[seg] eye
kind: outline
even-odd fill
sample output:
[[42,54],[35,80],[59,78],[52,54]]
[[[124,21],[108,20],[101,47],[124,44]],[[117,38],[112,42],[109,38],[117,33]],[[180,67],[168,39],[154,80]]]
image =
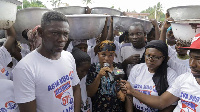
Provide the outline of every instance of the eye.
[[143,34],[140,32],[138,32],[137,35],[140,36]]
[[68,37],[69,33],[67,32],[65,32],[64,35],[66,37]]
[[52,32],[52,36],[53,34],[54,36],[59,34],[57,33],[59,32]]

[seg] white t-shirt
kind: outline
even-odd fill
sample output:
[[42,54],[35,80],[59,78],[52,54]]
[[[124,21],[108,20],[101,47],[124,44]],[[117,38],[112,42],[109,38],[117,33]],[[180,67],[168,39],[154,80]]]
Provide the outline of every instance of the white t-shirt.
[[19,112],[19,110],[18,106],[15,102],[14,97],[14,92],[13,81],[5,79],[0,79],[0,86],[1,84],[0,89],[0,112]]
[[85,76],[85,77],[81,79],[80,84],[81,92],[81,96],[82,100],[81,107],[82,112],[91,112],[92,110],[92,105],[91,98],[87,96],[86,85],[86,77],[88,76]]
[[4,46],[0,47],[0,79],[10,79],[10,75],[7,69],[6,69],[8,64],[12,61],[12,58],[10,54]]
[[30,47],[26,44],[20,43],[22,44],[20,44],[22,48],[21,49],[21,53],[20,51],[22,58],[26,56],[27,54],[31,52],[30,49]]
[[71,111],[72,112],[74,111],[74,107],[73,86],[77,85],[80,81],[77,75],[75,61],[70,52],[64,51],[61,52],[61,57],[57,60],[52,60],[47,58],[43,56],[35,50],[34,50],[21,60],[16,66],[12,72],[13,74],[14,85],[15,101],[18,103],[24,103],[32,101],[36,99],[36,102],[37,112],[67,112]]
[[[133,88],[145,94],[150,95],[158,96],[158,94],[156,90],[155,84],[152,79],[152,78],[154,74],[155,73],[150,73],[148,70],[148,66],[147,68],[146,63],[140,63],[142,64],[138,64],[134,66],[131,70],[130,74],[128,78],[128,80]],[[146,112],[149,111],[151,112],[152,110],[153,109],[149,107],[142,103],[134,97],[133,98],[133,102],[136,108],[138,109]],[[171,86],[175,79],[176,79],[177,75],[175,71],[168,67],[167,70],[167,75],[168,85]]]
[[189,63],[189,59],[187,59],[183,60],[178,57],[177,52],[176,54],[172,60],[176,61],[178,63],[182,64],[187,67],[190,68]]
[[180,98],[180,101],[179,99],[178,104],[174,110],[174,112],[200,112],[200,86],[197,82],[195,78],[192,73],[187,72],[187,73],[181,75],[177,77],[177,78],[174,83],[173,83],[171,87],[169,87],[167,91],[174,95],[175,96]]

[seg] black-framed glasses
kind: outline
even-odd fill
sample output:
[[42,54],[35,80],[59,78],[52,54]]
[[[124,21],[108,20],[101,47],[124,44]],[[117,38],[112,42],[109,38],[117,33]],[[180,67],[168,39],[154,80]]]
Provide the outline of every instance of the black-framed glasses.
[[145,54],[145,58],[148,59],[154,59],[152,60],[156,61],[162,58],[163,57],[165,56],[152,56],[148,54]]

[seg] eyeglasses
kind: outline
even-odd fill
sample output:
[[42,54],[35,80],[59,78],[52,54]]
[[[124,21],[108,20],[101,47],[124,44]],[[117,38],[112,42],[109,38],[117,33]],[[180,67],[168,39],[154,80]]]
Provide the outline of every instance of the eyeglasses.
[[150,58],[154,60],[155,61],[156,61],[162,58],[163,57],[165,56],[152,56],[148,54],[145,54],[145,58],[147,59],[151,59]]

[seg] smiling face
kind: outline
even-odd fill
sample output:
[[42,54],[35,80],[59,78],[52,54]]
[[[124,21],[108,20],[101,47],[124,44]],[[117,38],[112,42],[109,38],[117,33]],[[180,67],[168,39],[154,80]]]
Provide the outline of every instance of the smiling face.
[[158,50],[154,48],[147,48],[145,54],[145,62],[148,68],[149,72],[154,73],[155,73],[155,72],[159,67],[162,63],[164,59],[164,57],[162,53],[163,52],[161,52]]
[[68,40],[69,29],[69,25],[68,22],[62,21],[51,21],[50,24],[46,25],[42,30],[40,33],[42,38],[42,46],[49,55],[53,55],[57,53],[60,53],[63,49],[65,45]]
[[131,26],[129,29],[129,38],[128,36],[129,40],[135,48],[141,48],[145,46],[145,33],[142,27],[143,26]]
[[190,54],[188,55],[190,55],[189,64],[191,69],[191,73],[194,75],[196,75],[200,76],[200,50],[190,50]]

